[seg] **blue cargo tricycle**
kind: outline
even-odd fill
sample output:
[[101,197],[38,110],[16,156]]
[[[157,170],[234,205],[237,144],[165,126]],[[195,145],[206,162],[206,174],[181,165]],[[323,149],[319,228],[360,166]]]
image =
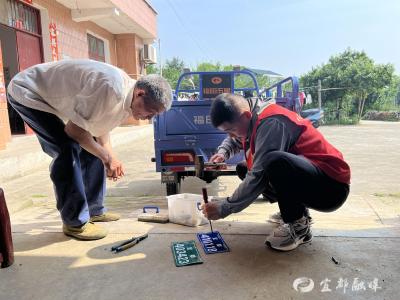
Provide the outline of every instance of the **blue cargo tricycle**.
[[[275,90],[276,102],[292,110],[298,110],[298,82],[296,77],[290,77],[262,91],[266,97],[262,97],[256,79],[252,73],[247,71],[225,71],[223,72],[191,72],[183,73],[179,78],[170,110],[154,118],[154,135],[155,157],[151,160],[156,163],[156,171],[161,173],[161,182],[166,184],[167,195],[179,193],[182,180],[188,176],[195,176],[209,183],[220,176],[236,174],[236,164],[244,159],[242,152],[222,164],[208,163],[209,158],[216,152],[218,147],[228,135],[212,126],[209,113],[213,99],[220,93],[239,93],[248,97],[253,96],[263,100]],[[292,92],[282,95],[282,88],[290,80],[292,84]]]

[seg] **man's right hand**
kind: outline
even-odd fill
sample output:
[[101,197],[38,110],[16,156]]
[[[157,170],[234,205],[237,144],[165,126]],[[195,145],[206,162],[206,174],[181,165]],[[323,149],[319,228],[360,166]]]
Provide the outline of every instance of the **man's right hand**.
[[223,154],[217,153],[213,155],[209,160],[209,162],[214,163],[220,163],[225,161],[225,158]]
[[124,169],[121,162],[113,156],[110,140],[109,133],[105,134],[94,139],[92,135],[87,131],[75,124],[71,121],[68,121],[66,125],[64,130],[67,135],[74,140],[80,144],[80,146],[90,153],[99,158],[103,163],[106,169],[106,174],[108,178],[115,181],[119,179],[124,176]]
[[124,175],[124,169],[122,163],[111,155],[108,161],[104,163],[104,165],[106,169],[106,174],[109,179],[115,181],[123,177]]

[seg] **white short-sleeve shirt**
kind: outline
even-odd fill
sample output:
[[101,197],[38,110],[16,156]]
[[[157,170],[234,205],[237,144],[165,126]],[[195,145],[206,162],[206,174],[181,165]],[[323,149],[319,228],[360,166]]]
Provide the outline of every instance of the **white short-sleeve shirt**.
[[8,87],[8,93],[18,102],[27,107],[54,114],[65,121],[69,120],[89,132],[94,136],[104,135],[122,123],[131,113],[131,105],[135,83],[124,71],[111,65],[91,60],[62,60],[62,61],[46,63],[33,66],[19,73],[13,78]]

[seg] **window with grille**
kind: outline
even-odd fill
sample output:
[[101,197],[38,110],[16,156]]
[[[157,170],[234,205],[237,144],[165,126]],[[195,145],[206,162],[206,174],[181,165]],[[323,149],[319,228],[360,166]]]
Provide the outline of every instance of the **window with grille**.
[[88,34],[87,33],[88,40],[88,44],[89,58],[98,61],[105,62],[105,58],[104,41],[92,35]]
[[20,29],[39,35],[41,34],[40,27],[40,12],[36,9],[19,1],[15,0],[7,0],[8,21],[8,25],[12,27]]

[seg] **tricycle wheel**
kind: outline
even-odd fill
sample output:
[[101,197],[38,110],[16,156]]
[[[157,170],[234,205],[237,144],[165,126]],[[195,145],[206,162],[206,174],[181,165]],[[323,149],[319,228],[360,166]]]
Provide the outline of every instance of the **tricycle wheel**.
[[180,193],[181,183],[179,182],[177,183],[166,183],[166,191],[168,196]]

